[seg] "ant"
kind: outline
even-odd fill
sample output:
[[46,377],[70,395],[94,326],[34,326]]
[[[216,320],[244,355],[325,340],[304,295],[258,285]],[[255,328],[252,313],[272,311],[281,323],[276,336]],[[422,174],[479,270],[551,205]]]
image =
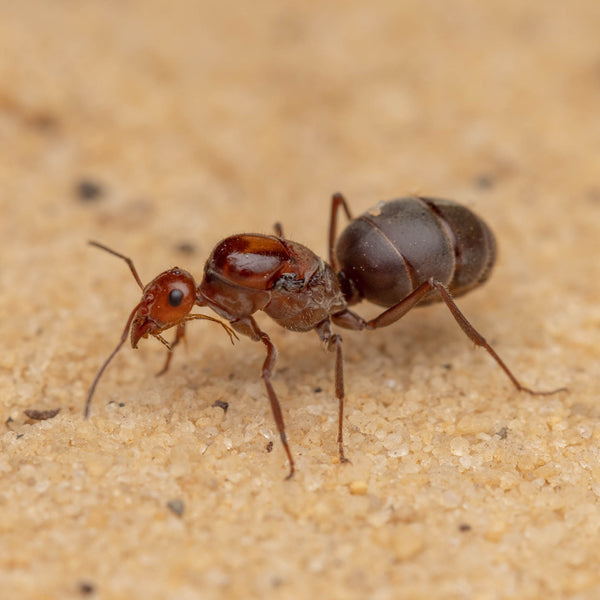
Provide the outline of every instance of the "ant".
[[[263,344],[267,354],[261,371],[275,421],[289,464],[289,479],[294,473],[294,462],[287,440],[280,402],[270,381],[278,353],[268,334],[262,331],[252,315],[261,309],[283,328],[300,332],[315,330],[328,351],[336,352],[335,392],[339,407],[337,443],[340,460],[346,462],[343,443],[344,386],[341,336],[332,330],[332,324],[351,330],[373,330],[391,325],[416,306],[442,301],[468,338],[487,351],[505,373],[517,390],[534,395],[547,395],[566,390],[537,391],[522,385],[492,347],[474,328],[456,305],[454,299],[483,284],[490,275],[496,256],[495,238],[486,223],[469,209],[452,201],[418,196],[402,198],[380,203],[354,220],[344,196],[336,192],[332,198],[329,233],[329,264],[305,246],[284,237],[281,225],[275,224],[275,235],[240,233],[217,243],[205,264],[203,278],[198,287],[190,273],[176,267],[162,273],[144,287],[132,260],[96,242],[89,243],[124,260],[143,292],[142,299],[131,312],[119,343],[100,368],[89,390],[84,413],[87,418],[94,391],[103,372],[129,336],[134,349],[141,339],[153,335],[169,349],[161,374],[167,371],[173,350],[184,336],[186,322],[197,318],[218,322],[233,340],[237,332]],[[364,299],[386,308],[377,317],[367,321],[348,308]],[[228,325],[212,317],[190,313],[194,306],[207,307],[228,321]],[[351,222],[337,238],[337,224],[340,208]],[[170,344],[161,336],[161,332],[176,326],[174,341]]]

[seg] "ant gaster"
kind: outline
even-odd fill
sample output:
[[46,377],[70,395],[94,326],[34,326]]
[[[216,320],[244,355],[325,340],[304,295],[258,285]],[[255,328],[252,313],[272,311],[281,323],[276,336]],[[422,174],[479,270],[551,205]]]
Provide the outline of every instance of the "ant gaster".
[[[287,440],[280,402],[270,381],[278,353],[268,334],[261,330],[252,315],[262,310],[281,326],[292,331],[315,331],[328,350],[336,352],[335,393],[339,404],[337,441],[340,460],[345,463],[343,440],[344,387],[341,337],[332,331],[332,324],[351,330],[373,330],[393,324],[415,306],[443,301],[462,330],[475,344],[484,348],[507,375],[517,390],[536,395],[552,394],[566,388],[549,391],[536,391],[522,385],[494,350],[461,313],[453,299],[484,283],[489,277],[496,255],[494,236],[488,226],[470,210],[452,201],[421,197],[408,197],[380,203],[354,220],[343,196],[336,193],[332,199],[329,235],[329,265],[304,245],[285,238],[279,225],[275,225],[277,235],[241,234],[228,237],[217,244],[205,264],[203,279],[197,287],[191,274],[178,268],[165,271],[144,287],[131,260],[96,242],[90,243],[126,261],[143,294],[142,299],[131,312],[120,341],[101,367],[91,386],[85,408],[86,417],[97,384],[104,370],[130,334],[132,347],[136,348],[139,340],[150,335],[158,338],[170,350],[161,374],[168,369],[171,352],[183,337],[186,322],[195,318],[220,322],[232,339],[236,332],[264,344],[267,355],[261,370],[274,418],[289,464],[289,478],[294,474],[294,462]],[[348,308],[364,299],[386,308],[380,315],[367,321]],[[229,322],[229,326],[211,317],[190,313],[194,305],[209,308]],[[337,220],[340,207],[351,222],[337,239]],[[175,340],[169,345],[160,334],[171,327],[176,327]]]

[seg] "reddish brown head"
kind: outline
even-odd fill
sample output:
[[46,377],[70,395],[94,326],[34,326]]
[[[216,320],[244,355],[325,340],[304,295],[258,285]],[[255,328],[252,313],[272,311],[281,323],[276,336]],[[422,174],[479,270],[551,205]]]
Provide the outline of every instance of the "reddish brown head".
[[187,272],[176,267],[160,274],[147,285],[144,288],[131,260],[100,244],[93,242],[92,244],[113,254],[125,260],[129,265],[135,279],[143,290],[143,295],[141,300],[131,312],[126,324],[119,342],[100,368],[90,388],[85,406],[84,415],[88,416],[92,398],[98,382],[109,363],[126,341],[129,333],[132,347],[136,348],[140,339],[152,335],[157,337],[162,343],[167,343],[160,337],[160,333],[191,318],[189,314],[194,304],[196,297],[195,283],[191,275]]
[[[236,334],[227,325],[212,317],[200,314],[190,314],[194,304],[204,305],[197,295],[194,279],[188,272],[176,267],[162,273],[144,286],[131,259],[97,242],[92,241],[89,243],[125,261],[138,285],[142,290],[142,298],[130,313],[119,342],[100,368],[89,390],[83,415],[88,416],[90,406],[97,384],[108,365],[129,337],[133,348],[137,347],[139,340],[150,335],[155,337],[171,351],[173,346],[164,340],[160,334],[171,327],[180,326],[174,345],[183,334],[183,325],[186,321],[201,319],[216,322],[224,328],[233,343]],[[168,359],[162,372],[168,368]]]
[[182,322],[192,309],[196,298],[195,282],[191,275],[185,271],[176,267],[162,273],[145,286],[140,304],[136,307],[131,328],[130,338],[132,347],[136,348],[140,339],[145,338],[149,335],[156,335]]

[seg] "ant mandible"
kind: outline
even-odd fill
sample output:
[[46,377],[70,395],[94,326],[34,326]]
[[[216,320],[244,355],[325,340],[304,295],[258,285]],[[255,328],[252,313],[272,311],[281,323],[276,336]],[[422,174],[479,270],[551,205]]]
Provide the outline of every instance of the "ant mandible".
[[[100,368],[89,390],[84,413],[87,418],[96,386],[105,369],[130,335],[132,347],[136,349],[139,339],[154,336],[167,346],[169,352],[161,374],[168,370],[173,348],[183,339],[186,322],[196,319],[212,320],[222,325],[233,341],[236,332],[264,344],[267,355],[261,370],[273,415],[289,464],[289,479],[294,473],[294,462],[287,440],[280,402],[270,381],[278,353],[268,334],[261,330],[252,315],[261,309],[283,328],[300,332],[315,330],[327,350],[336,352],[335,392],[338,403],[338,449],[341,462],[346,462],[343,443],[344,386],[341,336],[333,332],[331,323],[350,330],[373,330],[393,324],[415,306],[443,301],[462,330],[474,343],[487,351],[509,378],[516,389],[534,395],[549,395],[565,389],[537,391],[522,385],[492,347],[476,330],[458,308],[453,299],[484,283],[489,277],[496,255],[495,239],[489,227],[469,209],[452,201],[415,196],[382,202],[353,220],[346,199],[339,193],[333,195],[329,231],[329,265],[304,245],[285,238],[279,225],[275,225],[276,235],[241,234],[228,237],[217,244],[205,264],[203,279],[197,287],[190,273],[176,267],[162,273],[144,287],[130,259],[96,242],[90,243],[126,261],[143,294],[141,301],[132,310],[118,344]],[[367,321],[348,308],[364,299],[386,308],[381,314]],[[207,307],[228,321],[229,325],[206,315],[190,313],[194,306]],[[337,222],[340,207],[351,222],[337,239]],[[175,339],[170,345],[161,333],[176,326]]]

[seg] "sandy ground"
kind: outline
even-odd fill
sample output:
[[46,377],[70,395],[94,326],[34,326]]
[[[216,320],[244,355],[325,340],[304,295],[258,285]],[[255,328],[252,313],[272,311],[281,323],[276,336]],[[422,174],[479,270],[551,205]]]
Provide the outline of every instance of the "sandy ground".
[[[600,364],[600,261],[600,4],[595,0],[555,1],[357,2],[161,2],[157,0],[23,2],[0,7],[0,393],[3,429],[0,438],[0,588],[10,599],[87,597],[119,599],[306,598],[582,599],[600,596]],[[133,258],[144,282],[175,263],[201,277],[204,261],[218,240],[237,231],[267,232],[280,220],[289,236],[325,255],[330,196],[341,189],[357,213],[384,199],[417,192],[459,200],[486,218],[497,235],[501,256],[490,282],[458,303],[524,383],[543,390],[567,385],[569,391],[544,398],[517,392],[493,361],[464,337],[443,305],[414,311],[393,327],[371,333],[344,332],[347,389],[346,450],[352,464],[337,464],[333,357],[323,352],[316,335],[291,333],[260,317],[280,352],[275,381],[298,471],[291,482],[260,376],[263,346],[244,339],[233,347],[217,325],[191,323],[186,350],[179,349],[167,376],[155,378],[165,350],[155,339],[121,351],[100,383],[89,420],[81,418],[86,392],[100,365],[116,343],[140,292],[124,263],[85,244],[95,238]],[[23,411],[61,409],[53,419],[34,420]]]

